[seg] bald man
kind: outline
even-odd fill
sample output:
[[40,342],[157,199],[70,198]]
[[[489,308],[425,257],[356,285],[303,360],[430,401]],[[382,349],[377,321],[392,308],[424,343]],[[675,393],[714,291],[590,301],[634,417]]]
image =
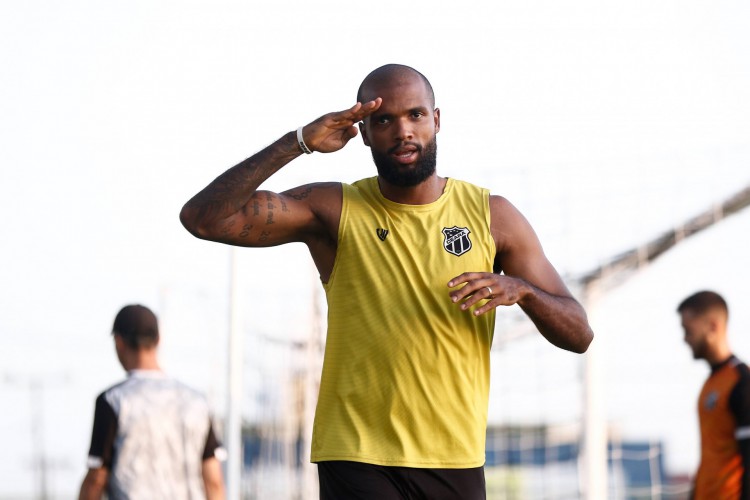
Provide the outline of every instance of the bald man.
[[711,372],[699,396],[698,409],[701,437],[701,461],[695,479],[693,500],[750,499],[750,369],[732,354],[727,337],[728,309],[726,302],[719,294],[711,291],[702,291],[689,296],[679,304],[678,308],[686,342],[692,350],[694,359],[703,359],[710,365]]
[[[403,65],[391,64],[375,69],[360,83],[356,104],[343,111],[329,113],[285,135],[265,149],[220,175],[184,205],[180,215],[184,227],[197,237],[237,246],[266,247],[295,242],[305,243],[318,270],[328,302],[328,330],[319,395],[314,424],[311,460],[318,464],[321,499],[439,498],[477,499],[486,497],[483,471],[489,386],[490,351],[497,307],[518,304],[552,345],[580,354],[594,338],[585,314],[545,255],[532,227],[509,201],[473,184],[438,176],[436,169],[440,113],[430,81],[420,72]],[[258,189],[267,178],[303,154],[337,152],[359,133],[372,155],[378,175],[349,184],[335,182],[307,184],[278,193]],[[472,161],[468,146],[463,167],[470,168]]]

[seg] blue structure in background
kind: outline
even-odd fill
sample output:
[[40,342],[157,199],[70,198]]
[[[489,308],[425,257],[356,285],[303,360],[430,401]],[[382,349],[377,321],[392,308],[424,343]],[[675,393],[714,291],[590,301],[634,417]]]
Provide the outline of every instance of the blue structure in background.
[[[487,433],[486,460],[486,469],[499,468],[540,469],[553,465],[566,466],[576,471],[581,450],[578,442],[570,440],[550,439],[548,429],[538,426],[529,427],[489,427]],[[609,442],[609,470],[619,475],[627,489],[647,489],[655,485],[662,485],[671,483],[664,465],[664,452],[662,442]],[[283,464],[286,456],[286,463],[293,463],[298,469],[309,460],[309,450],[303,449],[304,443],[300,435],[291,447],[278,439],[264,438],[256,428],[245,428],[243,435],[243,450],[244,468],[250,469],[261,464]]]

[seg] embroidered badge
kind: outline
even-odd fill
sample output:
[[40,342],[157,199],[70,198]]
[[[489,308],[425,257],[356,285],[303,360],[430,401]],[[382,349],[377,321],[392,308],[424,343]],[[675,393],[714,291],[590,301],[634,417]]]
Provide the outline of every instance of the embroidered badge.
[[459,256],[467,252],[472,248],[472,244],[469,238],[470,230],[466,227],[461,228],[454,226],[451,228],[443,228],[444,240],[443,244],[446,251],[454,255]]
[[377,235],[381,241],[385,241],[389,233],[389,230],[381,228],[377,228],[376,231]]
[[715,408],[718,402],[719,396],[718,391],[712,391],[707,394],[704,400],[704,406],[706,410],[711,410]]

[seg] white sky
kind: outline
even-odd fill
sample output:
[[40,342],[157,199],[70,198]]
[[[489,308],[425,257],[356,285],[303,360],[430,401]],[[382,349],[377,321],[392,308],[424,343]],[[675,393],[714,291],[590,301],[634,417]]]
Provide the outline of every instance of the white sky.
[[[564,275],[576,275],[678,223],[750,183],[750,6],[746,2],[677,0],[620,2],[575,1],[455,2],[260,2],[32,1],[0,3],[0,203],[5,235],[0,246],[0,401],[0,430],[8,450],[0,461],[0,497],[33,491],[29,380],[43,381],[45,448],[57,467],[50,476],[50,489],[71,496],[83,475],[95,394],[122,377],[108,335],[115,312],[127,302],[150,304],[162,318],[164,367],[207,392],[219,413],[224,411],[228,248],[194,239],[178,223],[181,205],[216,175],[284,134],[324,113],[350,106],[363,76],[388,61],[412,65],[431,78],[442,115],[438,171],[483,185],[515,202],[535,226],[551,259]],[[665,439],[670,467],[690,471],[698,460],[693,402],[706,371],[682,345],[673,306],[696,287],[715,286],[738,308],[749,297],[742,274],[747,255],[750,220],[744,215],[707,233],[604,298],[593,315],[607,363],[608,418],[631,438]],[[249,388],[266,387],[261,374],[286,372],[292,362],[266,339],[303,338],[308,329],[315,278],[303,247],[240,252]],[[342,153],[304,157],[280,172],[266,187],[279,190],[314,180],[352,181],[375,173],[368,152],[357,138]],[[496,396],[491,419],[575,418],[577,401],[551,402],[553,381],[575,383],[576,372],[556,378],[535,362],[537,394],[516,403],[520,415]],[[578,364],[539,341],[526,339],[496,355],[497,372],[513,379],[513,367],[540,356]],[[750,331],[750,320],[738,310],[731,327],[739,333]],[[750,360],[750,341],[738,339],[738,352]]]

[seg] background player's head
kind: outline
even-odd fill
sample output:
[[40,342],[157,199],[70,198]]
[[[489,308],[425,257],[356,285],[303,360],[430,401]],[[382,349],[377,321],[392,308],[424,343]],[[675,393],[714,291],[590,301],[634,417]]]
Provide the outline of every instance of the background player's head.
[[728,305],[721,295],[712,291],[700,291],[689,296],[680,303],[677,310],[681,317],[681,321],[685,336],[685,341],[690,347],[695,359],[705,359],[711,363],[717,362],[729,352],[726,332],[728,319]]
[[364,142],[370,149],[380,177],[394,186],[409,187],[417,185],[433,175],[436,169],[436,135],[439,130],[440,112],[435,106],[435,98],[431,84],[423,74],[411,67],[397,64],[389,64],[373,70],[362,82],[357,93],[357,102],[367,102],[379,97],[383,99],[380,108],[360,122],[360,130]]
[[118,358],[123,366],[127,370],[138,368],[147,367],[155,363],[155,353],[159,340],[158,322],[154,313],[147,307],[140,305],[129,305],[122,308],[116,316],[112,329]]

